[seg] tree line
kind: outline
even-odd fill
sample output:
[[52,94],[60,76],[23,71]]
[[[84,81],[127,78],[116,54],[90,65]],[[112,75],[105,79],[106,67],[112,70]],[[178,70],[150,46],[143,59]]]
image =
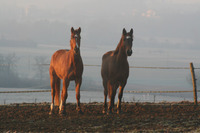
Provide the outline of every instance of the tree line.
[[4,55],[0,54],[0,87],[8,87],[17,88],[32,87],[44,85],[44,83],[48,84],[49,86],[49,80],[46,68],[45,68],[39,64],[43,64],[45,60],[45,58],[43,57],[36,57],[35,60],[36,63],[35,66],[32,71],[34,71],[34,76],[31,78],[24,77],[20,77],[20,75],[17,68],[18,62],[21,59],[14,54],[12,54]]

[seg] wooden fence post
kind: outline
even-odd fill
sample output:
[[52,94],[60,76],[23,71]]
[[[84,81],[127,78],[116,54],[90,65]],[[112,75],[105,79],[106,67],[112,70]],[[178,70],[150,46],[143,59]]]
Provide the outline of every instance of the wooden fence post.
[[194,70],[193,63],[190,63],[190,67],[192,79],[193,87],[194,103],[196,106],[197,104],[197,94],[196,83],[195,74]]

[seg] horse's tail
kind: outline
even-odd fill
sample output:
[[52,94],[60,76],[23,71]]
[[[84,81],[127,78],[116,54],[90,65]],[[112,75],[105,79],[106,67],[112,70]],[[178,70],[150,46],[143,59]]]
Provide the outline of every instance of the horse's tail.
[[58,106],[59,106],[60,100],[60,79],[56,79],[58,80],[55,82],[55,105]]

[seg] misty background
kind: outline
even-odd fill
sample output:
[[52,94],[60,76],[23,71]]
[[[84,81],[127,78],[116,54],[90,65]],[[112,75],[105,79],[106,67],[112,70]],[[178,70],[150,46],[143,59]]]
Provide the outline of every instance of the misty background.
[[[81,27],[81,53],[84,64],[101,65],[101,58],[104,53],[115,48],[120,40],[123,28],[129,31],[132,27],[134,31],[133,54],[129,59],[130,66],[144,66],[189,67],[189,63],[193,62],[195,67],[200,67],[200,44],[200,0],[127,0],[123,1],[117,0],[60,0],[55,1],[51,0],[0,0],[0,87],[10,87],[15,88],[19,87],[32,88],[50,88],[49,83],[49,77],[48,72],[51,56],[57,49],[70,49],[70,30],[72,26],[75,28]],[[192,88],[190,76],[190,70],[159,70],[131,69],[129,79],[126,88],[133,90],[146,89],[167,89],[171,88],[184,89]],[[102,86],[100,72],[100,67],[93,67],[85,66],[84,71],[82,89],[97,89],[102,90]],[[75,88],[73,83],[70,85],[71,89]],[[200,71],[196,70],[197,76]]]

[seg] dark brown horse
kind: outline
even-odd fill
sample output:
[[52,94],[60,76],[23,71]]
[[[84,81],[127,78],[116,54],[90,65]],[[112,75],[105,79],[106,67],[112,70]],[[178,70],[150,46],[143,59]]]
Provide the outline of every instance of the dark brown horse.
[[[80,34],[81,30],[80,26],[76,31],[72,26],[71,31],[71,38],[70,43],[71,49],[69,50],[59,50],[54,53],[51,59],[51,61],[49,71],[50,75],[51,91],[52,98],[51,109],[50,114],[52,114],[54,110],[54,99],[55,101],[55,105],[59,105],[59,111],[60,115],[65,113],[65,108],[66,100],[68,96],[68,92],[67,91],[69,84],[71,80],[75,80],[76,88],[76,89],[77,111],[81,113],[82,113],[80,106],[80,87],[82,82],[83,64],[82,59],[80,53],[80,38],[81,40]],[[60,84],[61,78],[63,81],[63,85],[61,97],[61,101],[60,98]]]
[[127,56],[131,56],[132,54],[133,31],[133,29],[132,28],[128,34],[124,28],[123,31],[121,39],[117,47],[114,51],[110,51],[104,54],[102,58],[101,75],[103,80],[104,92],[104,106],[103,113],[106,113],[107,111],[107,95],[109,95],[110,101],[109,100],[108,114],[113,112],[114,104],[116,92],[119,86],[118,102],[117,107],[117,113],[120,113],[121,111],[121,99],[123,95],[123,91],[125,86],[126,85],[129,74],[129,66],[127,58]]

